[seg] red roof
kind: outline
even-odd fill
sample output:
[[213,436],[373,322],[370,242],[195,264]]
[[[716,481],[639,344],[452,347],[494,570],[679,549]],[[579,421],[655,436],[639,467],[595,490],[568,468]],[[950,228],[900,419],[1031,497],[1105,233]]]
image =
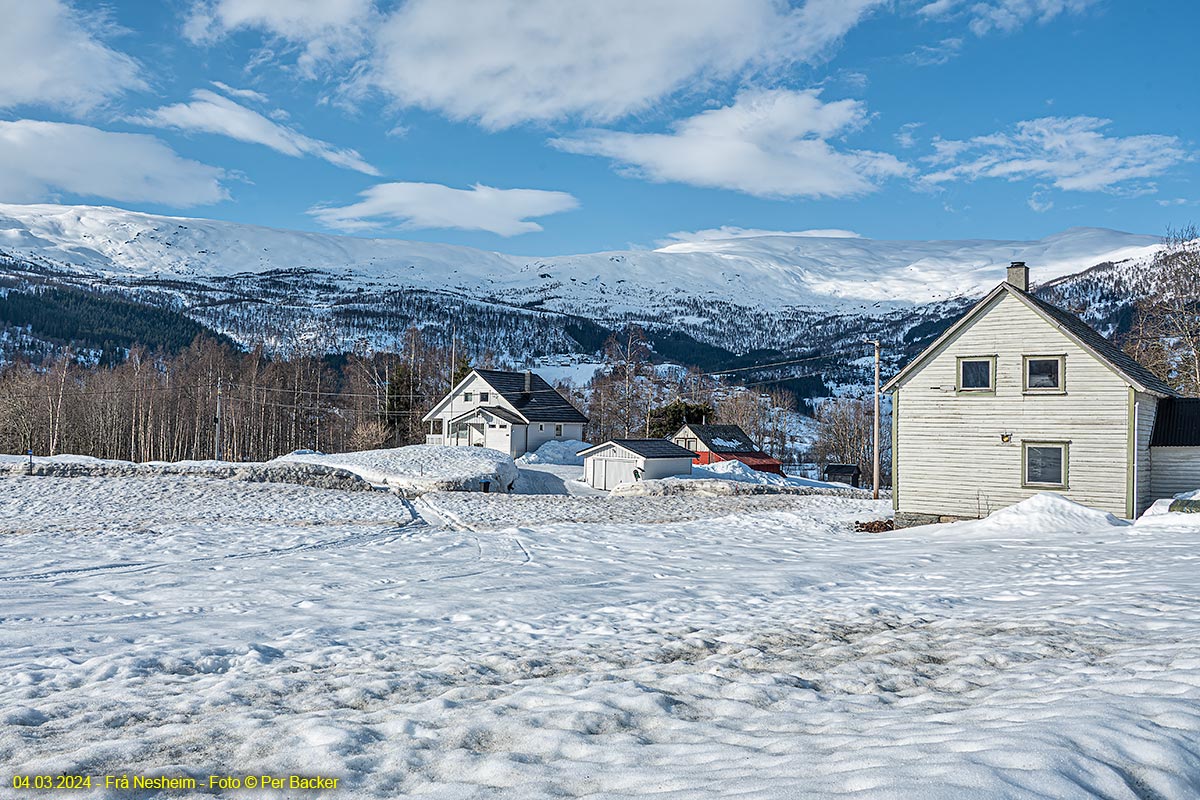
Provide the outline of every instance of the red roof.
[[721,453],[722,460],[736,460],[752,467],[766,466],[777,467],[781,465],[780,461],[768,455],[761,453]]

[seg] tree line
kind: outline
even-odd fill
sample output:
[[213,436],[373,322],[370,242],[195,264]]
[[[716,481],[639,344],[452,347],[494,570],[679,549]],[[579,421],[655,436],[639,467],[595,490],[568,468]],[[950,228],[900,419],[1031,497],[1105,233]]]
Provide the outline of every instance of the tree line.
[[0,371],[0,452],[22,453],[29,449],[38,455],[77,454],[134,461],[207,459],[217,457],[238,461],[262,461],[299,449],[339,451],[395,446],[423,440],[422,414],[447,391],[453,366],[445,349],[429,345],[414,327],[401,348],[391,352],[359,351],[341,355],[295,354],[286,360],[269,358],[260,348],[246,353],[213,338],[199,337],[176,355],[134,347],[120,364],[89,366],[65,354],[49,365],[15,363]]

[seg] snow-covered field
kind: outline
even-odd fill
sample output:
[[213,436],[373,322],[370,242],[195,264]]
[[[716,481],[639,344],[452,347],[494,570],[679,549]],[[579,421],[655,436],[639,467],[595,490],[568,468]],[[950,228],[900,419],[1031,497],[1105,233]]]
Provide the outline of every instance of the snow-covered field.
[[[49,478],[0,476],[0,761],[6,773],[161,774],[320,774],[341,778],[335,797],[598,798],[1190,798],[1200,794],[1200,515],[1159,514],[1131,527],[1042,498],[988,521],[875,535],[854,533],[852,523],[886,515],[885,503],[830,496],[690,498],[687,515],[636,513],[578,524],[544,514],[550,499],[433,493],[412,504],[393,494],[173,476]],[[493,512],[500,502],[542,504],[520,520]],[[676,498],[562,498],[561,502],[662,503]],[[421,511],[446,499],[457,504],[447,517]],[[278,797],[285,793],[260,790],[235,796]]]

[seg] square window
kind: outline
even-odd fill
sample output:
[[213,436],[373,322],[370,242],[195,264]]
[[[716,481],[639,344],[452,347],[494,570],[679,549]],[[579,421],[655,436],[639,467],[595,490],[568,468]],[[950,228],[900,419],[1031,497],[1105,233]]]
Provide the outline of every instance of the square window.
[[1064,443],[1025,443],[1024,485],[1033,487],[1067,488],[1068,445]]
[[479,398],[480,402],[488,402],[489,398],[489,392],[479,392]]
[[964,391],[990,391],[994,389],[993,378],[993,358],[971,358],[959,360],[959,390]]
[[1058,391],[1062,389],[1063,383],[1063,357],[1025,357],[1025,385],[1026,391]]
[[473,402],[474,392],[464,392],[464,401],[469,402]]

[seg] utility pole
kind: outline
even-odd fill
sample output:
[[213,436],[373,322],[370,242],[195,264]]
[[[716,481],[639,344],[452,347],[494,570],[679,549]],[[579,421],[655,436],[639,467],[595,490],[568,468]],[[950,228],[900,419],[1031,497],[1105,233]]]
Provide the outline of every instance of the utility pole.
[[880,411],[881,401],[880,385],[881,371],[881,342],[877,340],[863,340],[874,346],[874,385],[873,389],[874,401],[873,432],[873,498],[878,500],[880,495],[881,469],[880,435],[881,431]]
[[222,460],[221,444],[222,434],[222,418],[223,378],[219,375],[217,385],[216,408],[213,448],[214,446],[214,460],[218,461]]
[[455,384],[454,377],[456,366],[456,326],[452,324],[451,335],[451,352],[449,373],[448,376],[450,389],[452,390]]

